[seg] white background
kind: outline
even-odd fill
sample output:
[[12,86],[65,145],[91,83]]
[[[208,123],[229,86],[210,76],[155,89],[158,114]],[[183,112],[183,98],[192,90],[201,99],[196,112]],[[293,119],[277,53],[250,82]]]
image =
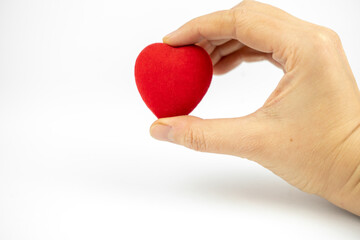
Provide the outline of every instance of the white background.
[[[233,6],[238,2],[233,0],[209,1],[184,0],[180,1],[163,0],[141,1],[103,0],[0,0],[0,240],[25,239],[248,239],[360,239],[360,219],[315,196],[304,193],[292,187],[267,170],[252,162],[235,157],[198,153],[179,146],[153,140],[148,133],[149,126],[156,118],[146,107],[137,91],[133,74],[134,63],[137,55],[148,44],[161,41],[162,37],[194,17]],[[215,77],[207,94],[192,114],[205,118],[242,116],[259,108],[277,84],[282,72],[266,62],[245,64],[225,76]],[[300,18],[332,28],[340,35],[355,76],[360,81],[360,2],[356,0],[339,1],[269,0],[267,2],[279,7]]]

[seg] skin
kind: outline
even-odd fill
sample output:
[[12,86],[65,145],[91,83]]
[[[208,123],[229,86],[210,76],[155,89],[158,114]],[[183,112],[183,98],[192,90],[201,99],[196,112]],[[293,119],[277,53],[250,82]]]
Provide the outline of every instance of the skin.
[[342,46],[340,39],[336,33],[329,29],[303,21],[273,6],[253,1],[243,1],[232,9],[213,13],[193,19],[164,38],[164,42],[173,46],[196,44],[207,50],[213,61],[215,74],[223,74],[238,66],[242,61],[251,62],[266,59],[284,70],[284,75],[276,88],[261,108],[249,115],[230,119],[202,119],[191,116],[183,116],[159,119],[151,125],[150,132],[155,139],[172,142],[198,151],[234,155],[254,161],[267,168],[289,183],[305,192],[319,195],[338,206],[360,216],[360,93]]

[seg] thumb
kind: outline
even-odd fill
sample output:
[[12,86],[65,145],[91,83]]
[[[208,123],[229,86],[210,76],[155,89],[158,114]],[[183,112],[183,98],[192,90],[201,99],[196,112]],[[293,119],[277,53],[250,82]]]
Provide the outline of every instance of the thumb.
[[153,123],[150,129],[150,134],[156,139],[175,143],[197,151],[219,153],[239,156],[245,158],[252,158],[256,155],[261,154],[266,144],[265,131],[265,125],[253,115],[249,115],[241,118],[217,119],[203,119],[191,116],[183,116],[159,119]]

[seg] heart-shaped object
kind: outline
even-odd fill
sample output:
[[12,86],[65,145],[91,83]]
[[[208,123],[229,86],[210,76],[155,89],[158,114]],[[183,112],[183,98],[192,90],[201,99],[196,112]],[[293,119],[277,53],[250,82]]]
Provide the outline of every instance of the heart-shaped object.
[[180,47],[174,47],[161,43],[154,43],[143,49],[137,58],[135,65],[135,78],[137,87],[143,100],[151,111],[159,118],[176,116],[189,114],[198,104],[206,93],[210,85],[213,73],[213,68],[211,59],[207,52],[201,47],[195,45],[191,45]]

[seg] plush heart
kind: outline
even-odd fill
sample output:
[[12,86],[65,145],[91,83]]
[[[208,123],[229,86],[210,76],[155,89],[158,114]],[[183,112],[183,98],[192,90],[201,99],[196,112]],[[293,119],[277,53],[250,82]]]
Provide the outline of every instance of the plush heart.
[[198,104],[202,99],[209,87],[211,82],[213,72],[213,68],[211,59],[207,52],[202,48],[198,46],[192,45],[180,47],[174,47],[161,43],[154,43],[143,49],[137,58],[135,65],[135,78],[138,89],[142,98],[150,110],[159,118],[176,116],[189,114]]

